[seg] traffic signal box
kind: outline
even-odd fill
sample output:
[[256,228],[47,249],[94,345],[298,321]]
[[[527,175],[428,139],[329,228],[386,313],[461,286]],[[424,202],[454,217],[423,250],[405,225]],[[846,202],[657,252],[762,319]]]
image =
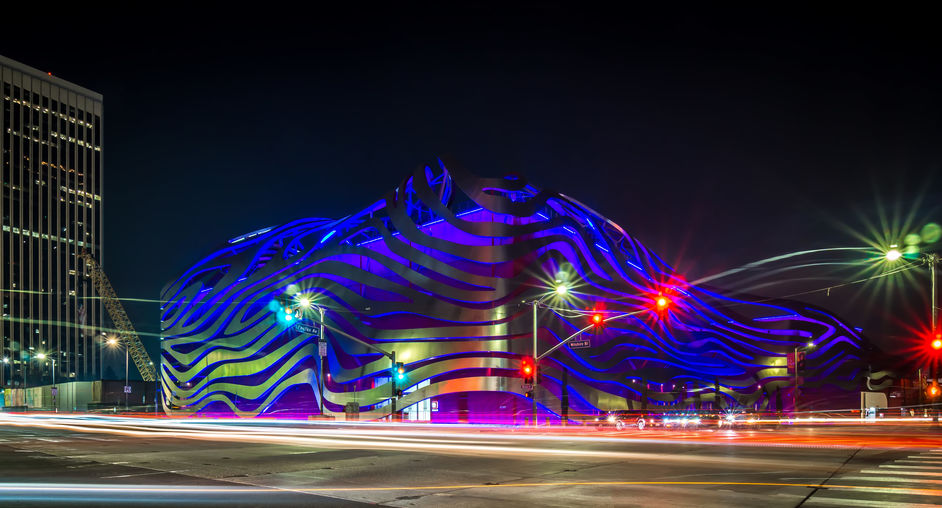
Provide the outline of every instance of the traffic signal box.
[[393,380],[393,385],[395,388],[395,394],[397,398],[401,398],[403,396],[403,392],[401,383],[406,382],[406,370],[403,362],[396,362],[394,365],[392,374]]
[[942,393],[942,390],[939,385],[937,381],[932,381],[927,384],[925,392],[928,399],[932,401],[937,400]]
[[521,362],[520,370],[520,374],[523,379],[524,390],[526,398],[532,398],[534,382],[536,374],[536,367],[533,358],[525,356]]

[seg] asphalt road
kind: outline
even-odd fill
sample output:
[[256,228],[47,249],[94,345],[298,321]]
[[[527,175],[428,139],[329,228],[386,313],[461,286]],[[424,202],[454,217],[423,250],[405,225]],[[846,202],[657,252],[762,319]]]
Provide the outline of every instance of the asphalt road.
[[807,506],[937,506],[942,504],[942,432],[932,425],[780,428],[775,430],[601,432],[591,429],[548,430],[364,425],[360,426],[139,420],[131,419],[42,418],[1,415],[0,424],[0,505],[35,506],[217,505],[232,506],[351,506],[366,503],[396,506],[760,506],[764,508]]

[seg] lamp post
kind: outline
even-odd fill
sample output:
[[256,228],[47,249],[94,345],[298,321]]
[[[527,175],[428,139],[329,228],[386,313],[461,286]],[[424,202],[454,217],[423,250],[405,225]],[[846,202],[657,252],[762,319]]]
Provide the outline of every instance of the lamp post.
[[793,402],[794,406],[794,411],[797,417],[799,397],[799,352],[809,351],[815,347],[814,342],[809,342],[806,346],[794,347],[794,364],[795,366]]
[[[53,401],[53,405],[56,412],[58,412],[57,399],[57,389],[55,385],[55,366],[56,362],[55,358],[50,358],[52,365],[52,387],[51,389]],[[46,359],[47,355],[43,353],[38,353],[36,357],[41,361]]]
[[[125,410],[127,411],[129,407],[128,397],[129,393],[129,378],[128,376],[129,350],[126,346],[124,349],[126,354],[125,369],[125,384],[123,389],[125,397]],[[118,339],[114,338],[110,338],[106,341],[108,345],[114,347],[119,347],[119,343]]]
[[297,303],[302,312],[310,309],[316,306],[319,316],[318,349],[319,365],[320,367],[318,375],[318,403],[320,416],[324,416],[324,403],[325,373],[326,347],[324,335],[324,325],[325,307],[318,305],[314,305],[307,296],[301,296],[297,298]]
[[[931,336],[934,342],[939,333],[938,324],[938,311],[936,281],[936,268],[939,263],[940,257],[937,253],[921,254],[920,259],[928,265],[930,277],[930,324]],[[904,254],[899,250],[897,245],[891,245],[889,250],[884,255],[885,259],[890,262],[898,261]],[[935,364],[930,364],[927,375],[934,380],[938,378]],[[936,343],[931,346],[936,349]],[[922,393],[922,387],[919,392]]]
[[539,371],[537,362],[538,348],[538,308],[543,301],[552,296],[566,297],[569,293],[569,289],[566,284],[557,280],[557,284],[552,291],[545,294],[538,298],[524,302],[525,303],[532,306],[532,356],[534,359],[534,368],[532,398],[532,411],[531,415],[534,427],[538,422],[538,407],[536,397]]
[[[319,306],[319,329],[318,344],[321,368],[319,378],[319,411],[322,418],[324,414],[324,396],[326,364],[326,340],[324,336],[324,308]],[[320,347],[323,342],[324,347]]]

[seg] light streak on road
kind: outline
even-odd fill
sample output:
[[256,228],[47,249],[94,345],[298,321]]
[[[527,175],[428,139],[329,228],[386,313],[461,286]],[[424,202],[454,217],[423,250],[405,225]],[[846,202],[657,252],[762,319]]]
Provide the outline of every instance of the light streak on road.
[[[531,482],[496,484],[462,484],[364,487],[301,487],[285,489],[239,486],[185,486],[159,485],[114,485],[92,484],[38,483],[12,483],[0,484],[0,493],[52,493],[56,492],[75,493],[114,493],[137,494],[149,493],[172,494],[213,494],[268,493],[279,490],[304,493],[354,492],[480,489],[538,488],[576,486],[726,486],[823,488],[820,483],[749,482],[705,481],[571,481],[569,482]],[[831,484],[822,486],[830,490],[851,490],[864,492],[930,496],[942,496],[942,489]]]
[[[857,434],[835,433],[831,428],[798,430],[786,425],[778,432],[749,429],[741,431],[723,430],[678,431],[662,430],[599,433],[584,426],[574,429],[519,429],[479,426],[473,432],[467,427],[359,424],[350,425],[318,423],[300,420],[286,421],[205,420],[78,415],[49,414],[0,414],[0,425],[49,429],[71,432],[108,434],[137,438],[162,438],[289,445],[307,448],[350,449],[382,449],[422,453],[467,454],[535,459],[552,457],[585,458],[702,464],[728,463],[728,459],[709,456],[666,455],[613,449],[609,444],[630,445],[634,443],[689,444],[727,446],[828,448],[840,449],[905,447],[914,448],[942,448],[942,437],[929,434],[918,436],[902,436],[895,433],[872,433],[861,431]],[[740,467],[781,465],[780,461],[753,458],[740,460]]]

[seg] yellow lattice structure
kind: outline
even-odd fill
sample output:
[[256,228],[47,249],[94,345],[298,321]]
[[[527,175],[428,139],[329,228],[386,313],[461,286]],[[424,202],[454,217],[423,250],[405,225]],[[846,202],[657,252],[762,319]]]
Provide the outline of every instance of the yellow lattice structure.
[[89,274],[98,294],[102,299],[114,323],[118,338],[122,345],[128,349],[129,353],[141,375],[143,380],[153,382],[156,378],[155,368],[127,314],[119,300],[108,278],[98,263],[86,250],[79,255],[79,259],[84,259],[89,270]]

